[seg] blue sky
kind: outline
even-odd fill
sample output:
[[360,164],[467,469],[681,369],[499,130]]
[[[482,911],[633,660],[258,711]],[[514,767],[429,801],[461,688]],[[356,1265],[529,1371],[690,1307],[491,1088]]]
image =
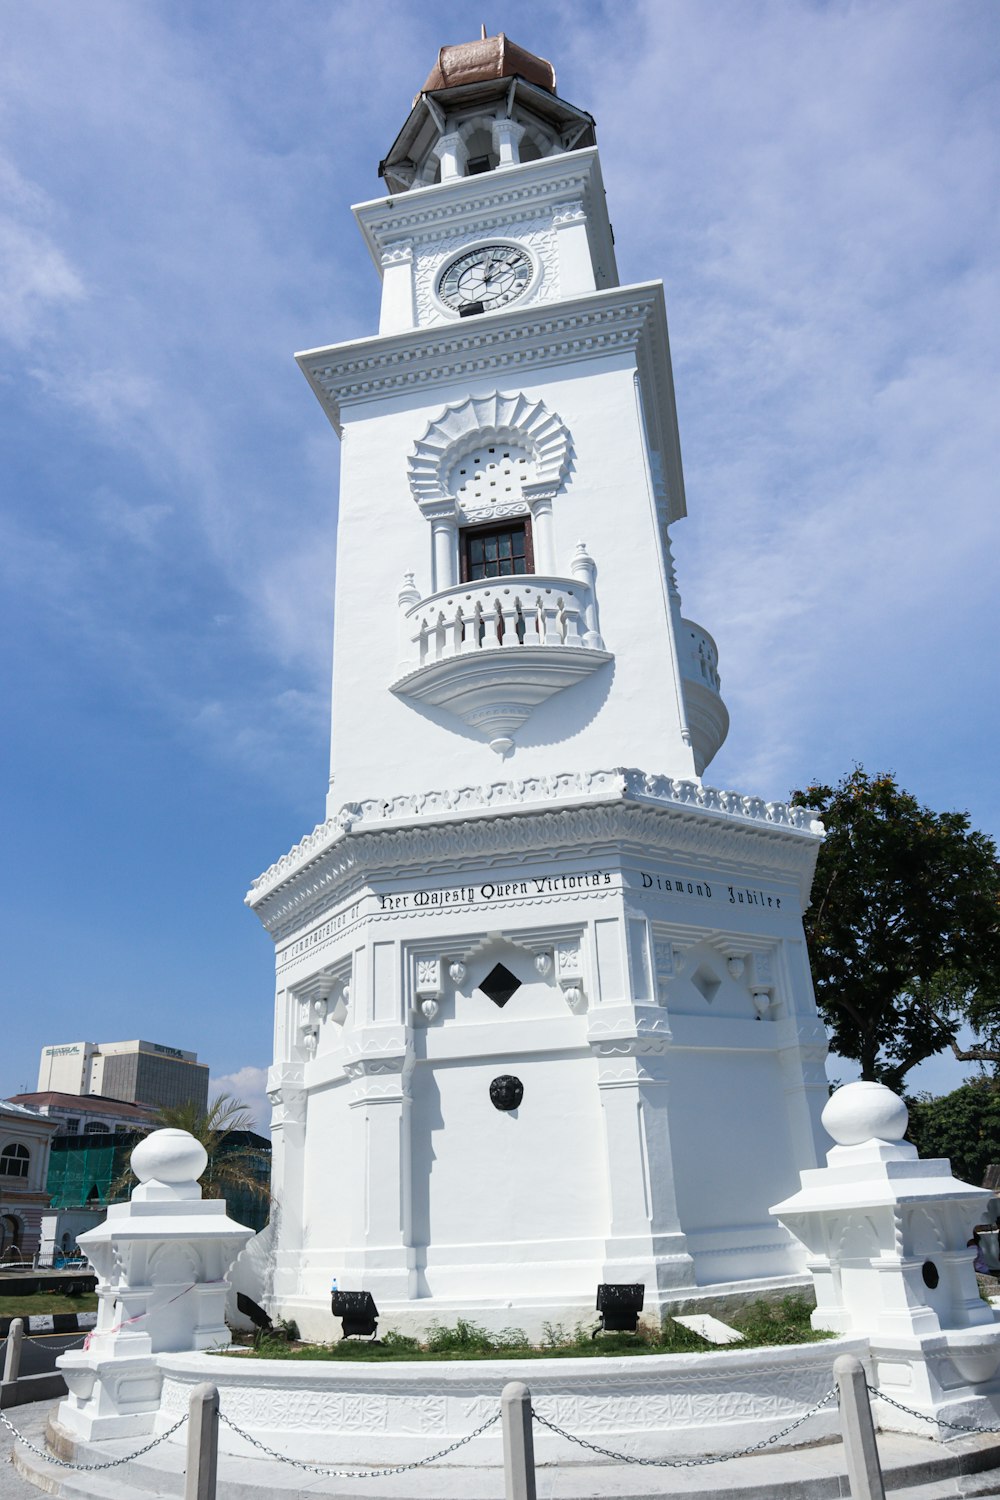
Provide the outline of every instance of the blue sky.
[[[378,194],[377,167],[442,44],[501,29],[556,62],[562,95],[595,114],[623,281],[665,278],[690,514],[674,533],[684,608],[716,634],[733,729],[707,780],[774,797],[852,767],[888,768],[932,807],[968,809],[976,826],[1000,834],[996,772],[998,424],[998,9],[988,0],[817,3],[734,0],[488,6],[247,0],[237,3],[0,2],[0,472],[6,725],[4,1017],[0,1095],[34,1084],[40,1045],[139,1036],[191,1048],[255,1103],[271,1050],[271,945],[241,902],[250,880],[323,817],[338,444],[291,358],[292,351],[375,331],[378,284],[347,205]],[[919,1081],[943,1089],[962,1076],[954,1065],[932,1063]]]

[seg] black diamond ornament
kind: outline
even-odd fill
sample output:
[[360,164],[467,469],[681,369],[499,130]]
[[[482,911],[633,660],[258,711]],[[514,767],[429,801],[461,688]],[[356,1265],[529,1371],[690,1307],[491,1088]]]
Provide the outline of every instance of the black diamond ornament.
[[501,1009],[521,986],[521,981],[504,965],[498,963],[481,982],[478,987],[483,993]]

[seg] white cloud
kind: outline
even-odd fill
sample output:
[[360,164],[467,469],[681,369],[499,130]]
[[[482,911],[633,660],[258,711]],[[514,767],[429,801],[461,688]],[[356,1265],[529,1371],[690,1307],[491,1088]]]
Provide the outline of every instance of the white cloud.
[[270,1136],[271,1108],[266,1092],[267,1068],[245,1065],[230,1073],[210,1077],[209,1094],[210,1101],[220,1094],[225,1093],[246,1105],[255,1119],[257,1131],[266,1136]]
[[895,744],[915,767],[921,744],[900,741],[895,721],[905,716],[936,737],[926,714],[936,678],[969,714],[984,713],[979,680],[996,662],[996,634],[982,617],[999,533],[994,489],[1000,451],[992,408],[1000,364],[993,332],[1000,309],[996,105],[984,86],[989,66],[969,21],[986,19],[981,5],[954,9],[900,0],[880,7],[745,5],[724,2],[713,6],[639,4],[615,51],[595,53],[589,38],[579,35],[576,60],[596,116],[623,272],[630,277],[666,274],[690,514],[675,535],[681,589],[690,612],[717,636],[733,734],[708,777],[777,794],[815,773],[834,774]]
[[52,206],[42,188],[26,179],[9,158],[0,154],[0,197],[6,208],[0,215],[0,336],[19,350],[27,346],[46,320],[63,305],[84,299],[85,289],[77,271],[49,233],[47,226],[52,216]]

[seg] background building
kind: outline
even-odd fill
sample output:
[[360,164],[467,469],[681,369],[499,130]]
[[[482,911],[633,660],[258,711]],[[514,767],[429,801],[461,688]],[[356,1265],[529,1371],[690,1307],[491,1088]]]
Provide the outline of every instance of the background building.
[[78,1042],[46,1046],[41,1052],[37,1087],[39,1091],[63,1093],[74,1096],[96,1095],[155,1108],[168,1108],[188,1104],[203,1110],[207,1106],[209,1067],[197,1062],[197,1053],[142,1040],[104,1043]]
[[59,1127],[56,1122],[35,1110],[10,1101],[0,1101],[0,1257],[30,1259],[38,1247],[41,1215],[48,1205],[46,1183],[51,1141]]
[[[105,1096],[72,1094],[52,1090],[19,1095],[0,1106],[18,1120],[32,1122],[46,1132],[51,1143],[39,1176],[32,1172],[30,1180],[36,1197],[29,1202],[33,1212],[25,1217],[26,1192],[18,1187],[18,1202],[23,1204],[8,1224],[0,1245],[23,1242],[26,1224],[32,1229],[26,1240],[31,1254],[39,1243],[43,1259],[49,1260],[72,1249],[79,1233],[101,1221],[108,1204],[126,1200],[134,1184],[129,1171],[130,1154],[140,1137],[157,1126],[156,1110]],[[234,1130],[227,1133],[211,1159],[202,1183],[208,1197],[214,1195],[214,1182],[233,1218],[255,1230],[263,1228],[269,1216],[270,1140],[251,1131]],[[11,1173],[19,1172],[25,1158],[11,1154]],[[2,1148],[14,1142],[5,1135],[0,1143],[0,1172],[3,1161]],[[28,1144],[30,1160],[36,1161],[37,1152]],[[0,1176],[0,1194],[10,1177]]]

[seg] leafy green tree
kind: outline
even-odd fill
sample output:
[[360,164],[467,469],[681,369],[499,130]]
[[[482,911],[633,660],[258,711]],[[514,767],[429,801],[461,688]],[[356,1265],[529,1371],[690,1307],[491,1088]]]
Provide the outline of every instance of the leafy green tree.
[[955,1176],[977,1185],[981,1184],[988,1165],[1000,1162],[1000,1091],[994,1078],[981,1077],[970,1081],[947,1095],[936,1098],[921,1095],[909,1102],[910,1120],[908,1135],[923,1157],[950,1157]]
[[[1000,1061],[1000,871],[995,844],[987,835],[972,830],[966,813],[935,813],[899,787],[891,773],[868,774],[859,766],[836,786],[814,785],[792,793],[792,802],[817,809],[827,829],[805,924],[819,1008],[831,1031],[831,1045],[842,1056],[859,1062],[864,1079],[878,1080],[899,1091],[908,1072],[920,1061],[950,1046],[961,1060]],[[977,1037],[973,1048],[960,1049],[957,1039],[962,1024],[971,1024]]]

